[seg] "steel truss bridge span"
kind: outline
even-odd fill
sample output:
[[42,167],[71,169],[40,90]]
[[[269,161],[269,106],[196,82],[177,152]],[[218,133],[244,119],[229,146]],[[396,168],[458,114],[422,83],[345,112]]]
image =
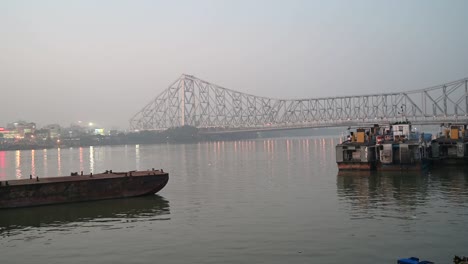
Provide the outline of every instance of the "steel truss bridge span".
[[213,84],[190,75],[183,74],[165,90],[150,102],[130,119],[130,129],[135,130],[161,130],[188,125],[209,131],[238,131],[271,130],[298,128],[325,127],[331,127],[353,125],[361,123],[379,123],[400,121],[404,118],[416,124],[432,124],[444,122],[468,122],[468,78],[463,79],[428,88],[403,92],[349,96],[287,100],[256,96],[229,89]]

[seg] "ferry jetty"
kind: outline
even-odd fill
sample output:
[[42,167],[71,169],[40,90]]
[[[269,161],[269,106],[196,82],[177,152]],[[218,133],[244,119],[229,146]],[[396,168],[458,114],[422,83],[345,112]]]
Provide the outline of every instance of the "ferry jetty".
[[162,170],[153,170],[139,171],[117,172],[108,171],[98,174],[93,174],[73,173],[69,176],[49,177],[34,177],[30,175],[29,179],[21,179],[5,181],[0,181],[0,209],[55,204],[119,198],[140,196],[154,194],[166,186],[170,176]]
[[467,123],[451,123],[447,124],[441,124],[441,131],[436,139],[432,141],[432,159],[434,164],[449,165],[466,165],[468,161],[468,138]]
[[432,134],[426,133],[420,133],[413,129],[410,122],[406,121],[383,125],[377,124],[366,127],[348,128],[349,133],[343,141],[336,146],[336,159],[339,170],[380,170],[385,171],[414,170],[420,170],[426,168],[430,162]]

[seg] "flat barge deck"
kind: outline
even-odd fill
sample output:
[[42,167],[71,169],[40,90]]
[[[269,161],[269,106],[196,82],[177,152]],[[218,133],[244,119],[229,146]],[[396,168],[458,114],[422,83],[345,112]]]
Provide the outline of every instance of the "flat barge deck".
[[96,174],[52,177],[30,177],[30,179],[21,179],[5,181],[0,181],[0,209],[43,205],[97,200],[130,197],[153,194],[161,190],[167,183],[169,179],[169,175],[161,170],[149,170],[145,171],[113,172],[109,171],[104,173]]

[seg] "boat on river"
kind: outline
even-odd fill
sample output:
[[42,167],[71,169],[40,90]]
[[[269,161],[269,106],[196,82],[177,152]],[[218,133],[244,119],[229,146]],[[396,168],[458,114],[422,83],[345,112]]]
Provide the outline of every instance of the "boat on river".
[[349,134],[344,141],[335,147],[336,153],[336,160],[339,170],[374,170],[376,163],[376,145],[375,141],[376,139],[375,135],[379,132],[379,125],[373,125],[375,126],[368,127],[348,128]]
[[0,209],[54,204],[119,198],[140,196],[154,194],[166,186],[169,179],[168,173],[161,170],[153,170],[141,171],[115,172],[109,171],[98,174],[71,173],[71,176],[48,177],[33,177],[31,174],[29,179],[20,179],[5,181],[0,181]]
[[457,165],[466,165],[468,161],[468,138],[467,123],[452,123],[450,124],[442,124],[442,128],[443,130],[440,134],[436,139],[432,141],[432,156],[434,164]]
[[419,133],[412,129],[411,123],[407,121],[403,121],[390,124],[377,124],[367,127],[359,127],[355,129],[348,128],[349,134],[346,139],[335,147],[336,153],[336,160],[339,170],[380,170],[384,171],[391,170],[421,170],[427,168],[430,162],[432,134],[426,133]]
[[403,170],[422,170],[428,168],[430,161],[431,143],[432,135],[428,133],[419,133],[413,130],[410,122],[406,121],[397,122],[383,128],[382,135],[377,137],[376,145],[377,151],[377,163],[376,168],[383,171],[388,170],[394,170],[398,171]]

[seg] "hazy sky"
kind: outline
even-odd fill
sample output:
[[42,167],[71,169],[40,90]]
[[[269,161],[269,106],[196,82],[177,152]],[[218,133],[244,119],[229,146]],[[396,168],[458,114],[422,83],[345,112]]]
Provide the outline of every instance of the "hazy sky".
[[55,123],[67,125],[76,120],[92,121],[104,126],[128,128],[128,119],[184,72],[225,87],[256,95],[280,98],[305,98],[399,91],[423,88],[468,76],[468,1],[427,1],[380,1],[376,0],[362,1],[182,1],[43,1],[0,0],[0,126],[19,119],[34,121],[40,125]]

